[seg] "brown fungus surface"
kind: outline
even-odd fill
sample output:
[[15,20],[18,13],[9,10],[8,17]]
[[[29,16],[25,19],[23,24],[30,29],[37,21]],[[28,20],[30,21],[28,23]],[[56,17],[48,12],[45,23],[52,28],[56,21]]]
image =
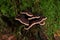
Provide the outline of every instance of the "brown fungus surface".
[[25,25],[29,27],[27,28],[23,28],[26,30],[28,30],[32,27],[37,24],[42,25],[42,26],[45,25],[45,20],[48,18],[43,16],[38,16],[34,15],[29,12],[20,12],[21,15],[16,17],[15,20],[16,20]]
[[23,24],[27,26],[29,26],[29,22],[26,18],[22,16],[19,16],[14,19],[16,20]]

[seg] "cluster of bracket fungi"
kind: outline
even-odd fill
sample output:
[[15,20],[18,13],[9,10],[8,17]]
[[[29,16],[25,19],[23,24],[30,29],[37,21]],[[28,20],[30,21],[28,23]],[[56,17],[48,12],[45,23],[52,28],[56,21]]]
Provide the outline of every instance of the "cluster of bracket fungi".
[[41,25],[45,25],[45,21],[47,18],[48,17],[39,16],[31,14],[31,12],[20,12],[20,14],[18,14],[18,16],[14,19],[25,25],[29,27],[27,28],[23,28],[26,30],[28,30],[32,27],[37,24]]

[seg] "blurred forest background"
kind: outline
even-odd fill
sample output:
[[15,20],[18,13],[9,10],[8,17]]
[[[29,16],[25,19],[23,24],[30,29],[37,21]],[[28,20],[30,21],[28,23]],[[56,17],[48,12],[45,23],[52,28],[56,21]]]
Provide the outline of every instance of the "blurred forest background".
[[[2,40],[1,37],[2,35],[6,35],[4,36],[9,35],[14,35],[15,36],[14,40],[48,40],[46,39],[50,40],[54,40],[54,35],[57,30],[60,30],[60,0],[0,0],[0,36],[1,34],[0,39]],[[33,27],[29,30],[27,31],[22,29],[25,27],[25,26],[21,24],[17,21],[14,20],[14,19],[19,12],[24,11],[24,10],[28,10],[29,11],[33,13],[31,14],[39,14],[44,16],[47,17],[46,24],[43,26],[39,26],[39,25],[35,27]]]

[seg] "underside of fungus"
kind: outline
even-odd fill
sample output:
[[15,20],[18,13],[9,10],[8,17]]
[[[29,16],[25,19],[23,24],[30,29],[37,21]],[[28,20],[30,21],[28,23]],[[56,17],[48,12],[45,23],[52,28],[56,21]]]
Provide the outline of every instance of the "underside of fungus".
[[41,25],[45,25],[45,21],[47,18],[48,17],[38,16],[34,15],[29,12],[30,13],[26,12],[20,12],[21,15],[16,17],[15,20],[16,20],[25,25],[29,27],[27,28],[23,28],[26,30],[28,30],[32,27],[37,24]]

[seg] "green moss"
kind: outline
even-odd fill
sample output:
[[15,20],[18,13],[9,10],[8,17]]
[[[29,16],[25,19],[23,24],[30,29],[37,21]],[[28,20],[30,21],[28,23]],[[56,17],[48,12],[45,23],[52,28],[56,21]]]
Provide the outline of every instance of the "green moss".
[[[19,2],[17,5],[16,0],[10,1],[12,0],[0,0],[0,11],[2,14],[3,15],[8,16],[10,18],[17,16],[15,15],[18,14],[18,11],[22,11],[27,9],[31,10],[32,13],[36,14],[39,13],[37,14],[42,14],[47,17],[46,24],[47,25],[43,26],[47,28],[46,34],[48,35],[49,39],[49,40],[53,40],[51,36],[53,35],[56,30],[60,29],[59,25],[60,27],[60,1],[58,0],[19,0],[20,4]],[[18,31],[16,32],[19,32],[19,29],[21,29],[21,25],[20,28],[18,28],[17,27]],[[0,24],[1,28],[3,25],[1,26],[1,22]],[[18,4],[19,4],[19,5],[18,6]],[[31,9],[29,9],[29,8],[30,8]],[[1,21],[1,20],[0,19],[0,21]],[[22,30],[20,30],[20,31],[21,31]]]

